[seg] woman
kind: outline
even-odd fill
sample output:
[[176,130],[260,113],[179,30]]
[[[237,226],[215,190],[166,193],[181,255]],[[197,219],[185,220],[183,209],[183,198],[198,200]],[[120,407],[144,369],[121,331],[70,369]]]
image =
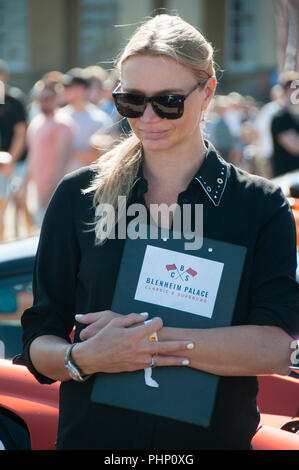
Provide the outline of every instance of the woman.
[[[41,234],[34,276],[34,305],[23,314],[24,342],[23,360],[40,382],[62,381],[60,399],[60,414],[57,449],[248,449],[259,422],[256,400],[258,374],[288,373],[291,337],[298,329],[297,286],[295,280],[296,258],[295,230],[290,209],[280,190],[261,178],[249,175],[222,160],[210,143],[204,140],[201,129],[201,122],[214,94],[216,85],[212,48],[198,31],[178,17],[159,15],[138,28],[119,60],[120,84],[114,95],[118,111],[129,119],[133,134],[92,166],[66,176],[57,189],[48,209]],[[142,315],[134,313],[122,316],[110,310],[113,293],[125,240],[109,238],[104,228],[99,208],[108,202],[116,208],[119,194],[128,197],[127,206],[137,202],[150,208],[151,204],[203,204],[205,237],[247,246],[247,255],[234,314],[232,327],[206,330],[195,330],[163,327],[161,319],[157,318],[144,325]],[[92,403],[90,397],[95,373],[99,371],[113,373],[143,369],[153,365],[152,355],[156,366],[186,365],[221,376],[211,424],[206,428]],[[64,363],[69,347],[69,335],[75,323],[76,316],[75,345],[71,351],[72,375]],[[171,219],[167,210],[160,221],[162,226],[170,226]],[[148,334],[158,331],[159,343],[149,343]]]

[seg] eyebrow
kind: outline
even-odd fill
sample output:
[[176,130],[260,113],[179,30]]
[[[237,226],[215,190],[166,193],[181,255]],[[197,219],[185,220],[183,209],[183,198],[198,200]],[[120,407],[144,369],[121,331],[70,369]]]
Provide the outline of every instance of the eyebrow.
[[[165,94],[181,93],[179,94],[185,93],[185,90],[183,89],[162,89],[164,90],[160,90],[151,95],[151,96],[155,96]],[[127,88],[123,87],[123,91],[128,93],[145,94],[143,91],[133,88]]]

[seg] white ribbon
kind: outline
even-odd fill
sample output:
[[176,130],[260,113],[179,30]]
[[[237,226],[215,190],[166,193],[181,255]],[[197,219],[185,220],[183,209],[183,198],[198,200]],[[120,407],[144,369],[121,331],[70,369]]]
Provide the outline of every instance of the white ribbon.
[[145,384],[148,386],[153,387],[159,387],[159,386],[158,382],[153,379],[152,376],[152,368],[145,368],[144,371]]

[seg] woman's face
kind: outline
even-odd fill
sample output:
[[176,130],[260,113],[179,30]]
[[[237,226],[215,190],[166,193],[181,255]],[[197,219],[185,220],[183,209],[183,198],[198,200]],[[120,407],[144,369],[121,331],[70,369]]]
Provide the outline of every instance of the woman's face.
[[[184,113],[179,119],[169,120],[161,118],[154,112],[149,102],[142,117],[128,119],[134,132],[142,142],[145,151],[165,151],[177,148],[182,144],[188,143],[191,145],[196,142],[201,135],[200,125],[202,113],[207,107],[214,91],[215,83],[210,79],[204,87],[196,89],[184,102]],[[140,93],[149,96],[168,93],[187,94],[197,82],[191,71],[171,58],[163,56],[157,57],[141,55],[129,58],[123,65],[121,77],[122,91]]]

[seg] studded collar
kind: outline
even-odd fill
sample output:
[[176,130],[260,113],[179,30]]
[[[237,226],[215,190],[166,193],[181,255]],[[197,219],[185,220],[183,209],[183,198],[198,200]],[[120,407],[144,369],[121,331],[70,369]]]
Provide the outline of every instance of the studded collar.
[[[207,196],[216,207],[219,206],[226,187],[228,175],[228,164],[217,152],[214,146],[209,141],[205,140],[205,144],[207,148],[207,154],[202,164],[192,179],[190,184],[194,181],[200,184]],[[147,182],[142,171],[142,165],[140,167],[132,185],[132,190],[136,185],[140,187],[140,192],[143,193],[147,191]]]
[[219,206],[226,187],[228,175],[228,166],[224,159],[218,154],[214,146],[210,142],[205,140],[205,143],[208,149],[206,157],[199,169],[194,178],[202,187],[207,195],[216,207]]

